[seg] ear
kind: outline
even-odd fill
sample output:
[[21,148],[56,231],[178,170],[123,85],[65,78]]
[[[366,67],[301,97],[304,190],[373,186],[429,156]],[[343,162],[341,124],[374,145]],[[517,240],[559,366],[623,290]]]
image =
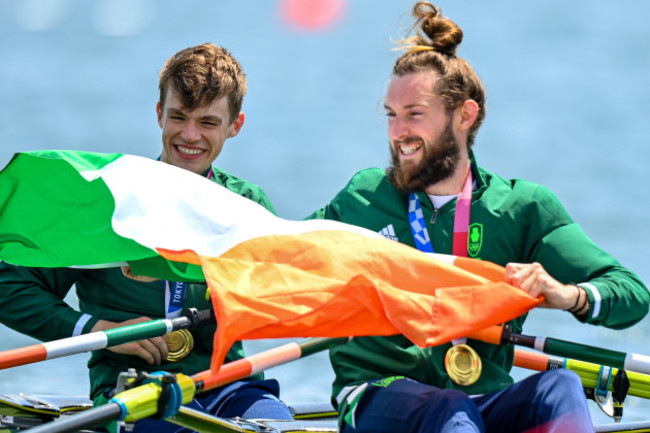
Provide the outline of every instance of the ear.
[[156,105],[156,109],[157,115],[158,123],[161,128],[163,128],[162,120],[163,112],[159,101]]
[[230,132],[227,138],[231,138],[237,135],[241,129],[244,124],[245,120],[245,116],[244,112],[240,112],[236,118],[233,122],[230,127]]
[[475,122],[477,118],[480,109],[478,105],[475,100],[467,99],[463,103],[457,110],[459,114],[458,119],[458,126],[463,130],[469,130]]

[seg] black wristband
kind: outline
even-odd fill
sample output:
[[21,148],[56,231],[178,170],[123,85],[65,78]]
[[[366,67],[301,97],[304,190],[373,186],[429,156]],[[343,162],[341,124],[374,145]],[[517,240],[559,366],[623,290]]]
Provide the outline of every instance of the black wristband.
[[[587,312],[582,313],[584,312],[583,311],[588,304],[588,296],[586,290],[583,289],[578,286],[577,286],[580,292],[580,293],[584,291],[584,300],[580,305],[579,307],[575,306],[570,310],[569,311],[573,314],[577,316],[581,316]],[[579,293],[579,297],[580,299],[580,295]]]
[[574,286],[577,288],[578,292],[578,293],[575,304],[570,308],[565,311],[573,312],[578,311],[576,308],[578,305],[580,301],[581,293],[580,287],[578,286]]

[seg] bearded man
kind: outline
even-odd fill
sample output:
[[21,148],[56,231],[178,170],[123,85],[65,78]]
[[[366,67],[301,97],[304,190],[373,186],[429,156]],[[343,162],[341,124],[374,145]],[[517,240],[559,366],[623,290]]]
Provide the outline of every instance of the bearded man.
[[[467,62],[455,54],[463,35],[459,27],[428,2],[420,2],[414,8],[416,35],[404,40],[406,51],[395,63],[385,102],[392,163],[388,170],[373,168],[360,171],[332,201],[309,217],[332,219],[374,230],[389,238],[429,252],[466,256],[490,261],[506,267],[506,281],[535,297],[544,296],[541,307],[566,310],[581,322],[618,329],[636,324],[647,314],[650,301],[647,287],[637,276],[593,243],[567,213],[558,199],[547,188],[521,179],[507,180],[478,166],[472,150],[476,134],[485,116],[486,98],[482,83]],[[509,373],[514,363],[513,345],[495,345],[463,338],[437,347],[419,348],[401,335],[385,337],[359,337],[331,350],[330,358],[336,376],[331,401],[339,409],[340,432],[591,432],[593,428],[579,377],[570,371],[560,370],[538,373],[515,384]],[[509,322],[513,332],[521,333],[525,315]],[[452,360],[469,358],[470,362],[455,364]]]

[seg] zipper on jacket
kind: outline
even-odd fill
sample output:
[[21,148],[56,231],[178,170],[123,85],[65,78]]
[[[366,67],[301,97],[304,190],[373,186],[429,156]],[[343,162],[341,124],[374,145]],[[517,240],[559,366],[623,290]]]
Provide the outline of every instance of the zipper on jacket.
[[433,212],[430,223],[433,224],[435,224],[437,218],[438,210],[438,209],[434,207]]

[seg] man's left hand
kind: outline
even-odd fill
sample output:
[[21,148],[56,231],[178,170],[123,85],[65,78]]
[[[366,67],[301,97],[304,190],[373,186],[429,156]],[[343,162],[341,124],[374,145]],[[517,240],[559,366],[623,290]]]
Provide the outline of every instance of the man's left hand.
[[158,280],[157,278],[149,277],[142,275],[134,275],[131,270],[130,266],[122,266],[121,268],[122,272],[126,277],[137,281],[144,282],[153,282]]

